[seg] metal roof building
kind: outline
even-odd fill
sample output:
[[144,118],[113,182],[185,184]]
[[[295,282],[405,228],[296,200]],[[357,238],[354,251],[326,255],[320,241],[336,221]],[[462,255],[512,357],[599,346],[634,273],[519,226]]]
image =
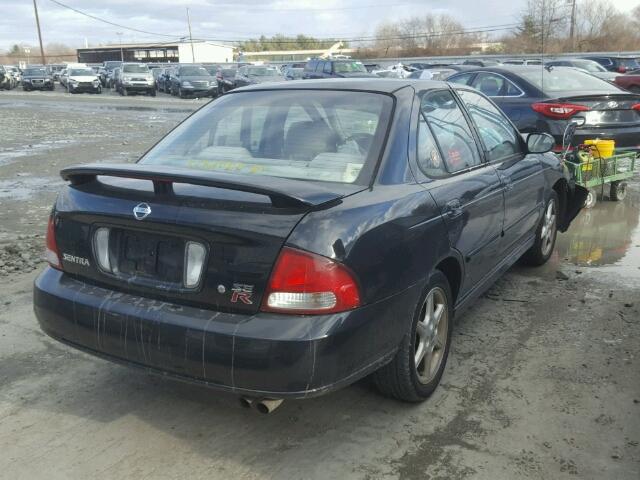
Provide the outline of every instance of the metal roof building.
[[185,41],[166,43],[149,43],[109,45],[77,49],[78,62],[85,63],[101,63],[105,61],[114,61],[121,60],[133,62],[166,63],[221,63],[233,61],[234,47],[227,45],[206,41],[194,41],[193,42]]

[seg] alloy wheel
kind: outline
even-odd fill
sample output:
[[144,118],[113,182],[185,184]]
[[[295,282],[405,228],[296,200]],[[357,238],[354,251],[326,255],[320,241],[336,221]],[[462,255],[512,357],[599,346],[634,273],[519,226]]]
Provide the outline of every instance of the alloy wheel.
[[434,379],[443,361],[447,340],[449,325],[447,298],[445,292],[439,287],[435,287],[429,292],[421,309],[420,316],[417,323],[416,330],[414,353],[414,363],[418,380],[423,384],[427,384]]
[[552,198],[549,202],[545,210],[541,232],[542,246],[542,252],[544,256],[548,255],[553,246],[556,228],[556,220],[557,216],[556,213],[555,200]]

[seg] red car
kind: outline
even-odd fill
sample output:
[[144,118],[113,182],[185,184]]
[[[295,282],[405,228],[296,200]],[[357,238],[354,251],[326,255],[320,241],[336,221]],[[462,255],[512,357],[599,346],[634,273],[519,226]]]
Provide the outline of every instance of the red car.
[[614,81],[617,85],[625,89],[634,93],[640,93],[640,70],[635,70],[631,72],[617,77],[616,77]]

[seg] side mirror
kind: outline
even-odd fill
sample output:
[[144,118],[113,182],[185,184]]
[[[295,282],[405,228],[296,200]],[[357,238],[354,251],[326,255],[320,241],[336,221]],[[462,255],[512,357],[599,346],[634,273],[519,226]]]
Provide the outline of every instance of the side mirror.
[[529,153],[534,153],[539,154],[548,152],[552,150],[555,145],[555,141],[554,137],[547,133],[530,133],[527,137],[526,144],[527,142],[527,148]]

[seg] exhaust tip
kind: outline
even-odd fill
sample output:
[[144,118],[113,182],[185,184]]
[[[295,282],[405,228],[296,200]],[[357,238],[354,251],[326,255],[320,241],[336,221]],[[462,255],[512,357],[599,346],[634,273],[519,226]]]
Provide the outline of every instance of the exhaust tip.
[[240,405],[244,408],[251,408],[253,405],[253,400],[245,397],[240,397],[239,400]]
[[284,401],[281,399],[264,399],[257,401],[254,405],[257,411],[263,414],[269,414],[276,410]]

